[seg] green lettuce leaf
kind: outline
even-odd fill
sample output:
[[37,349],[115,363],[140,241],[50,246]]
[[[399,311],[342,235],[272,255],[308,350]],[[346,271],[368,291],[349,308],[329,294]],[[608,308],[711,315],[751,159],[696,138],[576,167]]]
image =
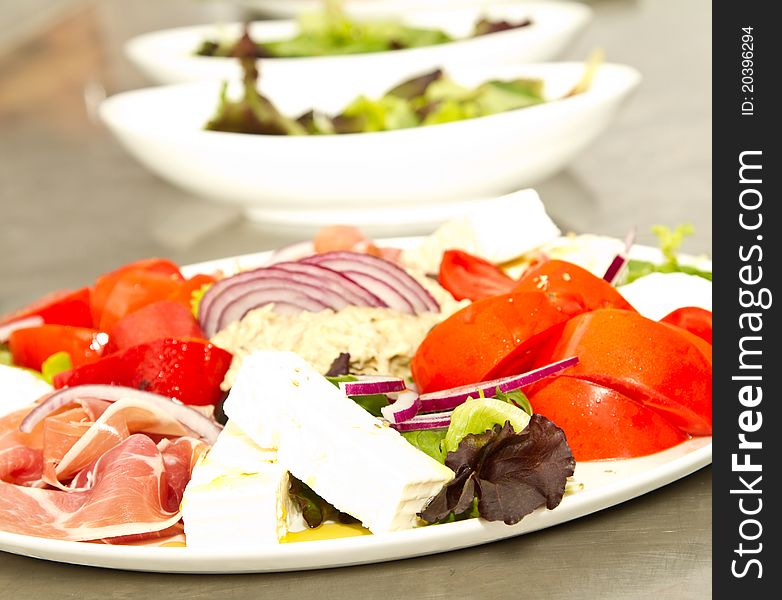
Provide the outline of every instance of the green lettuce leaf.
[[0,365],[13,366],[13,360],[12,355],[10,349],[7,344],[0,344]]
[[470,399],[454,409],[451,415],[451,421],[443,442],[443,450],[447,453],[455,451],[463,439],[470,434],[480,434],[491,429],[496,425],[501,425],[507,421],[511,424],[516,431],[522,431],[528,424],[530,420],[530,415],[520,408],[500,399],[492,398],[479,398],[477,399]]
[[445,462],[446,454],[442,447],[442,443],[445,437],[447,429],[443,428],[440,429],[432,429],[402,432],[402,436],[410,443],[418,449],[436,460],[442,464]]

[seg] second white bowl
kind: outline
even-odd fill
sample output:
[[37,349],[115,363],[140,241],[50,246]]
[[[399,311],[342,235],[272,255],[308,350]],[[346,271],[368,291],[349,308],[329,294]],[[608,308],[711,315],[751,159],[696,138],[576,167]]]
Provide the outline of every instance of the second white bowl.
[[[318,212],[355,213],[370,210],[383,210],[386,218],[393,218],[393,211],[436,209],[450,203],[492,197],[533,185],[562,169],[606,128],[620,106],[640,81],[640,74],[632,67],[606,63],[600,67],[587,93],[503,113],[457,122],[387,132],[316,136],[272,136],[205,131],[203,127],[216,110],[220,83],[206,82],[149,88],[122,93],[106,99],[100,106],[100,117],[132,155],[152,171],[181,188],[213,201],[240,205],[260,220],[305,222]],[[284,113],[295,116],[313,108],[334,114],[359,94],[377,97],[398,82],[379,72],[359,80],[307,82],[294,80],[261,83],[260,88]],[[546,64],[450,69],[447,73],[456,81],[471,87],[489,79],[540,77],[545,81],[546,94],[555,99],[565,93],[583,76],[583,63],[550,63]]]
[[[422,70],[454,64],[506,64],[547,61],[555,58],[591,19],[591,9],[581,4],[569,2],[500,2],[482,7],[467,7],[429,11],[411,11],[401,19],[405,24],[441,29],[459,39],[453,42],[420,48],[363,54],[317,57],[259,59],[260,70],[265,80],[343,77],[348,74],[359,78],[376,71],[382,71],[392,78],[401,78],[412,70]],[[151,81],[162,84],[211,79],[232,79],[241,75],[237,60],[230,58],[195,56],[194,51],[207,39],[236,39],[241,35],[242,23],[232,23],[170,29],[141,35],[129,41],[125,47],[126,55]],[[298,24],[291,20],[252,22],[250,29],[251,35],[255,41],[279,40],[296,35]],[[505,19],[516,22],[529,17],[533,22],[525,27],[472,38],[467,37],[479,18],[485,15],[497,19]]]

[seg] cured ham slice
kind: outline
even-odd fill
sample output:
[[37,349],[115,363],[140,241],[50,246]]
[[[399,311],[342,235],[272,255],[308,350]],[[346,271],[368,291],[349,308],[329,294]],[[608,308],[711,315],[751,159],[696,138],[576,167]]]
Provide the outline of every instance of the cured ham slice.
[[[138,399],[125,399],[107,405],[93,423],[85,422],[77,418],[69,418],[70,411],[46,419],[44,423],[44,480],[51,485],[64,489],[63,483],[85,468],[106,452],[126,439],[132,434],[141,432],[173,437],[188,436],[193,432],[178,421],[152,404]],[[80,489],[71,482],[70,489]]]
[[42,473],[43,463],[41,447],[42,441],[40,430],[25,434],[18,431],[19,424],[30,409],[23,409],[0,418],[0,481],[21,485],[30,485],[40,480]]
[[73,479],[89,485],[88,489],[73,491],[31,488],[0,481],[0,529],[13,533],[71,541],[84,541],[140,535],[164,530],[176,524],[181,517],[178,504],[194,463],[207,446],[201,441],[184,437],[171,442],[164,440],[159,447],[147,435],[132,434],[126,439],[103,454],[94,463],[77,474]]

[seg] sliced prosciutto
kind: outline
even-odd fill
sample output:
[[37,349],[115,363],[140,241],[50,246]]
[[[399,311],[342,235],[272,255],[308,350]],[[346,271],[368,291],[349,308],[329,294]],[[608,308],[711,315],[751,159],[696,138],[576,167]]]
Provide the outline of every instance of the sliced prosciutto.
[[[171,416],[154,405],[139,399],[125,399],[110,404],[106,402],[106,407],[94,422],[85,422],[80,419],[67,419],[72,410],[44,420],[44,481],[52,486],[64,488],[63,484],[106,452],[133,434],[140,432],[174,437],[193,436],[193,432]],[[72,489],[81,488],[73,481],[68,487]],[[73,409],[77,415],[79,409]]]
[[179,506],[185,483],[190,477],[192,466],[207,446],[203,441],[184,437],[172,441],[164,440],[158,445],[147,435],[133,434],[101,456],[93,464],[76,474],[73,480],[88,488],[79,491],[25,487],[0,481],[0,529],[12,533],[72,541],[86,541],[142,535],[165,530],[176,524],[180,518]]
[[0,418],[0,481],[20,485],[31,485],[41,480],[43,466],[42,441],[40,429],[30,433],[22,433],[18,431],[19,424],[28,412],[30,408],[17,411]]

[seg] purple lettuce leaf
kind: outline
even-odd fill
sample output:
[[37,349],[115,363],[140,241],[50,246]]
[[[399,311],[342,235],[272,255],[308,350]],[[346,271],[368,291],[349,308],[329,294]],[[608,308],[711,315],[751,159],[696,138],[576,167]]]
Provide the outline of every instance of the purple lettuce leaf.
[[555,508],[561,502],[567,480],[574,472],[575,462],[562,430],[542,415],[534,414],[524,431],[516,433],[508,420],[503,426],[497,425],[483,433],[467,435],[460,443],[458,448],[447,456],[445,464],[456,473],[456,478],[431,499],[420,515],[428,523],[443,522],[453,514],[457,518],[473,507],[473,500],[477,498],[478,516],[490,521],[502,521],[511,526],[539,507]]

